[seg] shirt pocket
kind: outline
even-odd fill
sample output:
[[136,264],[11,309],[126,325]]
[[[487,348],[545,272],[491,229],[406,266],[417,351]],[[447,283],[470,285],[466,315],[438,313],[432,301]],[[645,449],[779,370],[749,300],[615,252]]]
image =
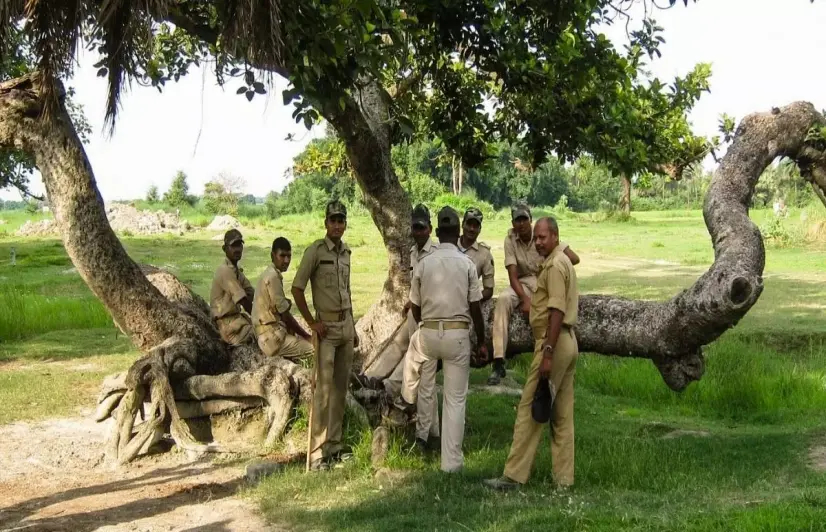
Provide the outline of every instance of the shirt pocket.
[[326,289],[333,289],[337,287],[337,281],[336,277],[337,275],[335,261],[333,260],[321,260],[319,264],[318,272],[322,286]]
[[340,257],[339,262],[339,272],[341,279],[342,283],[342,287],[346,289],[349,285],[350,281],[350,258],[349,254],[345,254]]

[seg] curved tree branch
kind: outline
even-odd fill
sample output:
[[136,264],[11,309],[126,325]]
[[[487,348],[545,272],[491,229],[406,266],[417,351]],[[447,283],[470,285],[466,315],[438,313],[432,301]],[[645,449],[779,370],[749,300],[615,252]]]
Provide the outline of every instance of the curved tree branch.
[[822,175],[826,165],[823,153],[809,144],[807,137],[810,128],[825,121],[810,103],[798,102],[772,112],[752,114],[743,119],[731,146],[714,175],[705,199],[704,217],[715,252],[714,264],[692,286],[666,302],[649,302],[595,295],[583,296],[580,301],[578,337],[581,350],[604,354],[650,358],[660,371],[665,381],[672,389],[681,390],[704,373],[704,362],[701,349],[737,323],[757,301],[763,289],[762,277],[765,261],[765,252],[760,231],[748,216],[748,209],[757,183],[764,169],[777,157],[790,157],[813,175]]

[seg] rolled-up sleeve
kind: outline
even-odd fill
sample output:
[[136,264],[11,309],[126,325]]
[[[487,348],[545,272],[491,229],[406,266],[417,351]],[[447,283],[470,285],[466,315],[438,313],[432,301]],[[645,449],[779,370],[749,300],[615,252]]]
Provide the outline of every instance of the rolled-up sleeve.
[[482,288],[493,288],[495,285],[495,269],[492,254],[489,253],[484,264],[480,273],[482,277]]
[[291,308],[292,304],[289,299],[287,299],[283,288],[283,284],[282,280],[276,277],[267,280],[266,284],[269,295],[277,313],[282,314],[288,312]]
[[506,269],[508,266],[517,265],[517,261],[516,254],[512,240],[509,235],[504,242],[504,247],[505,265]]

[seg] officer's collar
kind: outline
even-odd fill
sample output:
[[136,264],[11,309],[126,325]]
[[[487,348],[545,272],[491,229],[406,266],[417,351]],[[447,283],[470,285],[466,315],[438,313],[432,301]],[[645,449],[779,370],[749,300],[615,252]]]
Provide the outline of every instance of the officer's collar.
[[[324,240],[327,247],[331,251],[336,250],[336,244],[327,236],[325,236]],[[345,244],[343,240],[339,241],[340,246],[337,252],[342,252],[348,249],[347,245]]]
[[532,246],[534,242],[535,238],[534,234],[532,229],[531,238],[529,242],[525,243],[512,227],[509,231],[509,235],[515,242],[520,244],[524,246]]
[[427,252],[431,251],[434,246],[432,239],[428,238],[428,239],[420,251],[418,247],[418,246],[414,244],[416,247],[417,251],[422,252]]
[[543,264],[550,264],[553,260],[556,257],[561,253],[563,252],[563,249],[560,241],[557,245],[547,257],[543,260]]
[[444,242],[445,243],[440,242],[440,243],[436,245],[438,249],[452,249],[457,250],[459,249],[457,245],[453,244],[454,243]]
[[243,269],[235,264],[233,264],[231,260],[227,257],[225,256],[224,260],[226,265],[232,268],[237,271],[243,272]]
[[468,249],[478,250],[479,246],[479,242],[478,239],[473,242],[468,248],[464,248],[464,246],[462,245],[461,236],[458,242],[458,246],[460,250],[464,251]]

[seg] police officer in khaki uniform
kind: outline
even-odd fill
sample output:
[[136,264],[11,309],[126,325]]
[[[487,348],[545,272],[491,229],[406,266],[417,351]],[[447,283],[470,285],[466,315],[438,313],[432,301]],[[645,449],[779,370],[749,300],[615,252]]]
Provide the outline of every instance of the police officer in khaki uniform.
[[554,478],[557,485],[564,488],[572,485],[574,481],[574,380],[578,355],[577,341],[573,328],[577,323],[578,297],[577,277],[571,260],[562,252],[556,220],[542,217],[536,224],[535,233],[536,248],[544,259],[531,305],[530,323],[535,341],[535,354],[518,407],[512,446],[501,478],[484,481],[487,486],[497,489],[516,488],[528,480],[544,426],[533,420],[532,403],[539,377],[548,378],[556,393],[553,405],[551,452]]
[[240,345],[254,341],[253,328],[249,314],[252,310],[252,303],[254,295],[254,290],[238,264],[243,254],[244,241],[241,232],[236,229],[231,229],[225,233],[223,249],[226,255],[225,259],[215,272],[210,294],[210,303],[211,313],[223,340],[231,345]]
[[[488,381],[488,385],[497,385],[506,374],[504,362],[507,347],[508,329],[512,312],[518,307],[526,316],[530,311],[531,297],[536,288],[537,276],[543,262],[535,247],[532,225],[531,209],[524,203],[517,203],[512,209],[512,227],[504,242],[505,266],[508,272],[509,286],[500,293],[495,306],[492,328],[492,339],[494,355],[493,369]],[[578,264],[579,258],[565,243],[559,244],[573,264]]]
[[413,273],[410,295],[411,309],[419,328],[413,335],[405,362],[402,395],[407,404],[417,404],[417,438],[426,439],[429,435],[431,418],[420,414],[430,412],[434,401],[435,377],[438,360],[442,360],[444,367],[441,455],[441,470],[448,472],[458,471],[463,465],[462,445],[464,434],[465,410],[471,350],[469,333],[470,325],[474,324],[481,356],[487,355],[484,345],[484,324],[480,309],[481,291],[475,265],[456,248],[459,237],[459,215],[451,207],[446,207],[439,211],[437,235],[441,244],[432,254],[420,261]]
[[279,237],[273,241],[271,252],[272,263],[262,274],[256,287],[251,316],[258,345],[266,356],[279,356],[289,359],[297,359],[311,357],[313,353],[313,348],[310,342],[311,337],[298,323],[290,313],[292,302],[286,298],[283,286],[283,272],[287,271],[290,265],[292,256],[290,243],[285,237]]
[[495,271],[493,257],[489,246],[483,242],[478,241],[482,226],[483,214],[478,208],[472,207],[464,212],[462,231],[458,246],[459,250],[471,259],[482,282],[482,301],[486,301],[492,297],[495,284]]
[[[314,242],[306,249],[292,284],[293,298],[302,315],[318,339],[316,380],[310,441],[310,468],[315,471],[329,469],[331,463],[349,458],[352,454],[342,444],[342,427],[346,395],[355,347],[358,341],[353,320],[350,285],[350,248],[341,240],[347,226],[345,205],[338,201],[332,201],[327,204],[325,221],[326,237]],[[310,313],[305,296],[305,288],[309,281],[312,289],[312,299],[316,314]]]

